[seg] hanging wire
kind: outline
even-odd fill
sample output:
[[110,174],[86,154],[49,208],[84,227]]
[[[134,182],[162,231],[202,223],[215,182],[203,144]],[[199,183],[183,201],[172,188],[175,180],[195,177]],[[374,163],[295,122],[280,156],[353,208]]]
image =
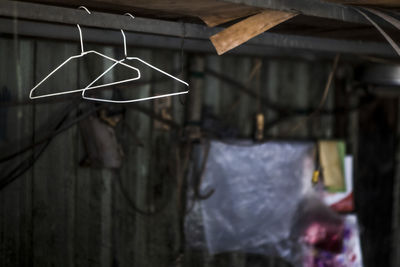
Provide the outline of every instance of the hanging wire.
[[[79,33],[80,39],[81,53],[84,53],[83,40],[82,32],[81,28],[79,24],[77,24],[77,26]],[[79,6],[78,9],[83,9],[89,14],[91,14],[91,12],[84,6]]]
[[[126,36],[123,30],[122,29],[120,30],[123,37],[124,51],[124,57],[127,58],[127,45]],[[123,14],[130,17],[133,19],[135,19],[135,18],[132,14],[128,13]]]

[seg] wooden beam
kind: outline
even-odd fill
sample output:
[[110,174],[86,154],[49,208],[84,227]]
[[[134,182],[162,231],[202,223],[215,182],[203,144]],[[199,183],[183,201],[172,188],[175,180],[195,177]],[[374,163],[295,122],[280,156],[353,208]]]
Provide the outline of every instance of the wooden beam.
[[296,13],[281,11],[267,10],[241,21],[218,33],[214,35],[210,38],[219,55],[221,55],[230,50],[246,42],[254,37],[291,18],[297,15]]
[[[133,1],[125,0],[89,0],[85,2],[85,6],[94,11],[101,9],[104,10],[123,13],[130,12],[136,16],[143,14],[150,14],[154,17],[163,17],[178,18],[184,16],[197,17],[204,21],[209,27],[212,27],[236,19],[254,14],[260,11],[260,8],[253,7],[216,0],[204,0],[200,1],[194,0],[165,0],[161,1],[153,0],[137,0]],[[77,7],[81,5],[81,1],[74,0],[70,1],[64,0],[31,0],[27,2],[36,2],[45,3],[58,6],[72,6]]]

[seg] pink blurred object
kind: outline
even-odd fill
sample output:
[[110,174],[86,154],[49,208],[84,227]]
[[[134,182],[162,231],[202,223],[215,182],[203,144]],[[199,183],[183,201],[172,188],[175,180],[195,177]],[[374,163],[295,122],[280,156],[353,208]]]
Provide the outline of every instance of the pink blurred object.
[[359,234],[356,215],[347,215],[344,219],[343,227],[341,231],[343,241],[342,244],[342,248],[340,252],[334,252],[322,249],[322,248],[315,245],[320,244],[321,238],[326,240],[330,239],[325,227],[318,224],[310,224],[310,226],[307,230],[303,239],[304,243],[306,244],[303,249],[303,267],[362,267],[362,258]]
[[343,224],[332,223],[326,222],[313,222],[306,228],[304,233],[303,240],[306,244],[313,246],[316,248],[321,249],[332,252],[339,252],[342,250],[343,232]]

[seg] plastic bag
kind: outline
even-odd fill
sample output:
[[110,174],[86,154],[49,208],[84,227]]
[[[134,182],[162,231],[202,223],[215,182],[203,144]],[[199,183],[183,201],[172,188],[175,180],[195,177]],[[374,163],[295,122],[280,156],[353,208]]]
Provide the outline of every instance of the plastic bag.
[[[210,147],[199,193],[215,192],[208,199],[196,201],[193,205],[193,191],[189,191],[188,198],[188,206],[193,208],[186,217],[185,226],[186,240],[189,246],[197,248],[206,248],[212,254],[230,251],[239,251],[269,255],[279,256],[290,259],[298,244],[292,237],[292,225],[298,206],[302,199],[311,192],[311,179],[314,168],[314,142],[271,142],[260,144],[242,143],[244,142],[227,143],[212,141]],[[198,169],[203,159],[204,149],[200,144],[195,151],[194,169]]]

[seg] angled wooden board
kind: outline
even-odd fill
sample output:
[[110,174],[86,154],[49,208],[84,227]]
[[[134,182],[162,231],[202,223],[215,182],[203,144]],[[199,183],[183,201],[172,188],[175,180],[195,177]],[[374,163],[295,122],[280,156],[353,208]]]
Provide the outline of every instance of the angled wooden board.
[[218,33],[214,35],[210,38],[219,55],[224,53],[246,42],[252,38],[262,33],[283,22],[292,18],[298,14],[284,11],[266,10],[265,11],[241,21]]

